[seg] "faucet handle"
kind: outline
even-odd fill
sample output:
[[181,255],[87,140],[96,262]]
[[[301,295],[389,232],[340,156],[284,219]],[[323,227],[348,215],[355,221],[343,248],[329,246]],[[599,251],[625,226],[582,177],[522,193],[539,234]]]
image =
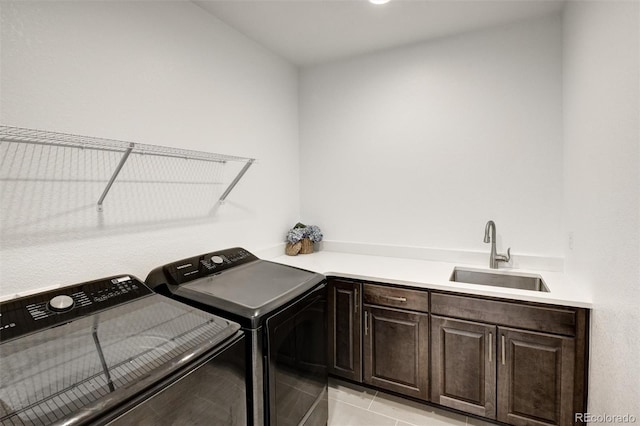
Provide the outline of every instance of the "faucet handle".
[[507,263],[510,262],[511,258],[510,251],[510,247],[509,249],[508,247],[506,256],[503,254],[496,254],[495,257],[496,261],[499,261]]

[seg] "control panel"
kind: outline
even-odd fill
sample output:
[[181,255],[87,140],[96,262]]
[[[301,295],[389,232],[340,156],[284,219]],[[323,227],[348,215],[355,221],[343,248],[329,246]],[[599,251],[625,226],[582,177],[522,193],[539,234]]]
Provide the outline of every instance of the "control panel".
[[182,284],[210,275],[216,274],[228,269],[257,260],[259,258],[242,248],[238,247],[205,254],[195,257],[189,258],[164,266],[165,274],[171,278],[173,285]]
[[111,277],[57,289],[0,303],[0,340],[5,340],[72,320],[98,311],[113,306],[154,293],[136,278],[128,275]]

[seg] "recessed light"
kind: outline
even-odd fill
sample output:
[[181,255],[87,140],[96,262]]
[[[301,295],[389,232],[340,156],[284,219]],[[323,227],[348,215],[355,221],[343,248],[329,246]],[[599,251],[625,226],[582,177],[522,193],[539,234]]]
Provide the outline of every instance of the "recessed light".
[[376,5],[380,5],[388,3],[391,0],[369,0],[369,2]]

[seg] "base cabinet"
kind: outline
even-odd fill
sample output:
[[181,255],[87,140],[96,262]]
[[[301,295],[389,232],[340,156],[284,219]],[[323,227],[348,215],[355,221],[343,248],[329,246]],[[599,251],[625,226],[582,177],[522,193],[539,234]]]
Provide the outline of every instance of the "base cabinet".
[[428,396],[428,327],[429,319],[427,314],[417,313],[365,305],[364,316],[364,382],[380,388],[389,390],[413,397],[426,400]]
[[495,342],[496,326],[431,315],[431,365],[432,377],[431,400],[436,403],[473,414],[494,419],[496,415],[496,381]]
[[498,408],[497,419],[502,422],[517,425],[572,425],[574,420],[573,396],[575,345],[575,338],[523,331],[499,327],[500,345],[501,354],[498,366]]
[[432,401],[445,406],[514,425],[533,425],[544,426],[573,424],[573,406],[574,338],[526,331],[443,317],[433,315],[431,321],[431,342]]
[[516,426],[565,426],[575,424],[574,413],[586,412],[586,350],[587,310],[579,309],[431,292],[431,348],[432,402]]
[[334,279],[329,280],[328,310],[329,340],[328,344],[329,350],[329,373],[338,376],[351,380],[362,382],[362,349],[361,334],[362,328],[361,315],[362,317],[361,306],[362,283]]
[[503,423],[519,426],[566,426],[584,423],[575,421],[574,414],[587,412],[586,397],[589,311],[585,309],[516,301],[430,290],[419,290],[377,283],[363,283],[347,279],[329,278],[329,372],[333,375],[434,403]]

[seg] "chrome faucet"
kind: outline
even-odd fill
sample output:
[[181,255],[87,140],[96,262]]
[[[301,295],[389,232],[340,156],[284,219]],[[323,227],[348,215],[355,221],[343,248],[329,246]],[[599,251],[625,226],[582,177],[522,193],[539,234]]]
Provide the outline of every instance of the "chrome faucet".
[[510,248],[508,248],[506,256],[503,254],[496,254],[496,227],[495,223],[491,220],[489,220],[486,225],[485,229],[484,242],[487,243],[491,242],[491,247],[490,260],[489,264],[491,269],[498,269],[498,262],[510,262]]

